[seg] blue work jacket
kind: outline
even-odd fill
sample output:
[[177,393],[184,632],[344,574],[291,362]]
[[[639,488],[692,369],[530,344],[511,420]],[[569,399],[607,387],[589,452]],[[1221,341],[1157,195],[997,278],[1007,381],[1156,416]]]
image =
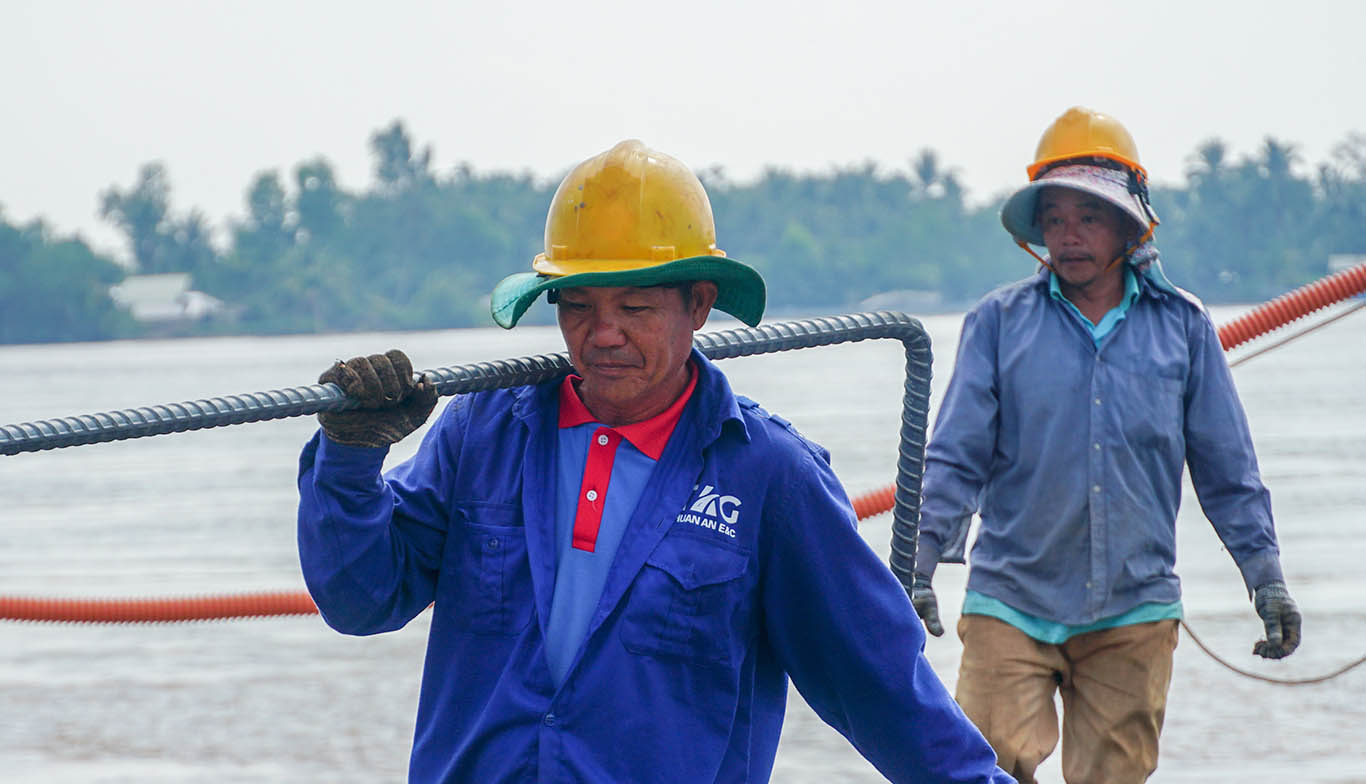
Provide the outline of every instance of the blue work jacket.
[[784,713],[788,675],[817,712],[891,780],[901,782],[1005,782],[989,746],[957,707],[923,656],[924,634],[903,589],[857,533],[850,503],[827,463],[829,454],[750,401],[733,396],[723,375],[696,350],[699,382],[631,517],[583,645],[557,689],[545,659],[545,632],[555,580],[556,383],[460,396],[444,409],[413,458],[380,477],[385,450],[341,446],[319,434],[304,448],[300,468],[299,546],[304,578],[328,625],[347,634],[369,634],[398,629],[434,602],[410,770],[414,782],[767,782]]
[[992,292],[965,316],[954,369],[927,453],[917,570],[931,575],[937,562],[962,562],[971,516],[980,511],[981,525],[972,551],[968,587],[1030,615],[1068,625],[1082,625],[1118,615],[1146,602],[1171,603],[1181,598],[1175,563],[1175,525],[1186,464],[1203,510],[1240,569],[1248,590],[1282,577],[1269,494],[1261,481],[1248,425],[1215,329],[1200,301],[1182,291],[1161,289],[1145,276],[1139,276],[1140,295],[1098,347],[1084,323],[1049,294],[1047,269],[1035,276]]

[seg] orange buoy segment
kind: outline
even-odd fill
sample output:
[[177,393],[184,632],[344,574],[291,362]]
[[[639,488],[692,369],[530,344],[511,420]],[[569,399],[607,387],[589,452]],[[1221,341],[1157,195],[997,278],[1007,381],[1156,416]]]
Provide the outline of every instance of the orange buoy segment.
[[1348,268],[1296,289],[1259,306],[1246,314],[1219,328],[1218,333],[1223,347],[1226,351],[1316,311],[1366,291],[1366,262]]
[[81,623],[149,623],[232,619],[249,617],[318,614],[317,608],[307,593],[298,591],[284,591],[220,596],[124,599],[57,598],[0,597],[0,620]]
[[862,520],[891,510],[894,505],[895,485],[890,485],[865,493],[852,499],[852,505],[858,519]]

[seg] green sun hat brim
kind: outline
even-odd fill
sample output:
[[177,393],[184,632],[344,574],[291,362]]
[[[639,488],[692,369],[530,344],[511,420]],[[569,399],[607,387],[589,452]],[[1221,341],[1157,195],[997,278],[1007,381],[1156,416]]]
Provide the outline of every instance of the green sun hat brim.
[[710,280],[718,286],[718,297],[714,307],[733,316],[749,326],[757,326],[762,317],[766,300],[766,291],[763,279],[755,269],[733,259],[715,256],[702,256],[680,259],[662,264],[630,270],[584,273],[553,277],[527,272],[510,275],[498,283],[491,294],[490,307],[493,319],[501,327],[510,330],[543,291],[576,287],[643,287],[676,282]]

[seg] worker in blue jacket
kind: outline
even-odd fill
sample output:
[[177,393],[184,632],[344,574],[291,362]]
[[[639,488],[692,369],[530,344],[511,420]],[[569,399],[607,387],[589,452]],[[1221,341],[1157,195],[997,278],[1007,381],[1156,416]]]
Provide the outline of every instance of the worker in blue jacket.
[[732,393],[724,376],[691,343],[713,305],[752,325],[763,315],[764,283],[756,272],[717,250],[710,204],[698,179],[679,162],[631,140],[582,163],[559,186],[548,214],[545,249],[528,272],[502,280],[491,297],[493,317],[510,329],[542,291],[554,303],[575,374],[542,385],[460,396],[445,408],[412,458],[381,476],[386,448],[424,423],[436,396],[399,351],[339,362],[321,376],[363,403],[358,410],[320,415],[322,429],[304,449],[300,465],[299,549],[306,583],[326,622],[346,634],[371,634],[399,629],[430,605],[433,611],[409,773],[415,782],[764,782],[769,779],[783,718],[789,675],[815,710],[891,780],[901,782],[1008,782],[990,747],[957,706],[923,656],[924,633],[903,588],[858,535],[849,500],[829,467],[827,452],[754,403]]
[[964,319],[956,363],[927,453],[921,525],[912,600],[933,635],[943,634],[931,580],[939,562],[963,563],[971,518],[981,513],[958,631],[964,645],[956,697],[996,749],[1003,767],[1025,783],[1059,742],[1055,695],[1062,695],[1062,772],[1069,784],[1142,782],[1154,771],[1182,608],[1175,564],[1175,527],[1185,465],[1203,508],[1239,569],[1267,635],[1252,651],[1271,660],[1290,655],[1300,642],[1301,618],[1284,582],[1268,491],[1261,480],[1247,422],[1213,324],[1200,301],[1167,281],[1151,239],[1156,222],[1134,141],[1114,117],[1073,107],[1045,131],[1028,172],[1031,181],[1006,200],[1001,221],[1020,247],[1043,246],[1049,252],[1036,275],[988,294]]

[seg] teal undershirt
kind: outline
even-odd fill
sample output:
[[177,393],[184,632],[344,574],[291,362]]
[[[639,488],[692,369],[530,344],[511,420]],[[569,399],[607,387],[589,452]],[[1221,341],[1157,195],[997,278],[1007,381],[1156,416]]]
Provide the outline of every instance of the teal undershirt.
[[1062,644],[1072,637],[1089,632],[1136,624],[1172,619],[1181,619],[1183,615],[1181,602],[1163,603],[1145,603],[1118,615],[1081,625],[1069,625],[1041,618],[1024,613],[994,598],[970,590],[966,592],[962,615],[982,615],[992,617],[1011,625],[1035,640],[1049,644]]
[[1094,324],[1082,314],[1078,307],[1062,294],[1056,274],[1049,273],[1049,290],[1052,298],[1060,302],[1077,317],[1090,332],[1094,343],[1098,347],[1104,338],[1117,327],[1126,316],[1129,308],[1138,298],[1140,293],[1137,278],[1129,266],[1125,263],[1123,270],[1125,289],[1120,303],[1106,313],[1098,324]]
[[[1169,603],[1145,603],[1121,614],[1082,625],[1069,625],[1037,617],[1020,611],[997,599],[970,590],[966,592],[962,613],[993,617],[1011,625],[1035,640],[1049,644],[1060,644],[1074,636],[1089,632],[1129,625],[1181,618],[1183,613],[1180,600]],[[1097,348],[1103,340],[1125,317],[1129,308],[1139,297],[1138,281],[1127,264],[1124,268],[1125,292],[1120,303],[1105,314],[1098,324],[1094,324],[1069,300],[1062,294],[1055,275],[1049,274],[1050,295],[1072,312],[1088,330]]]

